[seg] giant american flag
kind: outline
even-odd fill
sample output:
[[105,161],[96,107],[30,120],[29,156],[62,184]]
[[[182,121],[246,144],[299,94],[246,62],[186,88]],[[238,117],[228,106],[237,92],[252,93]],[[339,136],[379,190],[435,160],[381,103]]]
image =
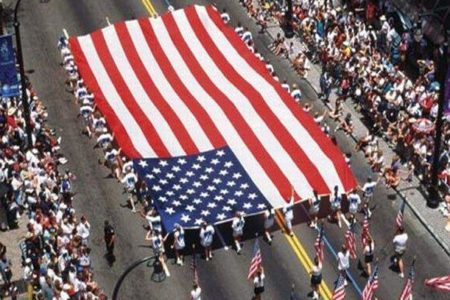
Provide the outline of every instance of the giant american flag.
[[[310,115],[303,111],[293,99],[267,71],[264,63],[259,60],[228,24],[224,24],[218,11],[213,6],[189,6],[155,18],[144,18],[118,23],[84,36],[69,38],[70,46],[80,73],[89,89],[94,93],[97,106],[104,116],[124,154],[145,166],[138,169],[139,178],[146,178],[148,184],[166,189],[158,183],[161,177],[147,178],[160,159],[176,169],[176,160],[200,157],[205,153],[223,150],[231,163],[245,174],[245,183],[259,192],[247,214],[263,210],[261,202],[276,208],[282,207],[294,187],[297,200],[310,198],[314,189],[320,194],[329,194],[335,185],[346,192],[356,186],[356,182],[339,149],[323,134]],[[171,183],[163,202],[158,199],[161,195],[158,191],[150,190],[159,212],[164,211],[170,206],[176,212],[162,218],[166,226],[179,222],[185,227],[194,226],[200,218],[208,222],[216,222],[219,213],[222,220],[228,220],[233,216],[234,204],[231,211],[212,212],[199,215],[214,198],[221,195],[224,199],[217,204],[222,207],[229,201],[242,208],[244,200],[235,198],[234,193],[242,191],[237,185],[227,188],[228,193],[224,195],[219,193],[222,187],[208,193],[205,201],[194,203],[198,193],[206,192],[206,186],[195,188],[195,196],[185,193],[195,181],[191,180],[177,191]],[[204,173],[209,166],[203,161],[198,171]],[[224,169],[222,165],[213,171],[215,176]],[[173,181],[186,178],[176,173]],[[181,220],[183,214],[189,217],[188,223]]]

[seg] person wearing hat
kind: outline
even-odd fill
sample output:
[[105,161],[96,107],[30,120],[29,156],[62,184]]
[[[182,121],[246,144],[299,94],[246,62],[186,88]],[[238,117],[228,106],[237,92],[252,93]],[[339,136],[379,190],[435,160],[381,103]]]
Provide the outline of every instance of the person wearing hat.
[[180,224],[175,224],[174,229],[174,240],[172,246],[176,259],[176,264],[181,265],[183,265],[183,256],[181,252],[182,252],[185,247],[184,229],[183,228]]
[[204,249],[206,262],[207,261],[211,259],[212,259],[212,252],[211,247],[213,240],[213,239],[215,232],[214,227],[210,224],[203,222],[201,226],[199,235],[200,237],[200,242]]

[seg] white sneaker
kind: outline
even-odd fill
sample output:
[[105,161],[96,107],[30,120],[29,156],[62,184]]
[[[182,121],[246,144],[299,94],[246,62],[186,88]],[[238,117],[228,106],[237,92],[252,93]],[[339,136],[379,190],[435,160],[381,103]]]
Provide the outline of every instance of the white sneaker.
[[397,275],[401,278],[404,278],[404,273],[400,273]]

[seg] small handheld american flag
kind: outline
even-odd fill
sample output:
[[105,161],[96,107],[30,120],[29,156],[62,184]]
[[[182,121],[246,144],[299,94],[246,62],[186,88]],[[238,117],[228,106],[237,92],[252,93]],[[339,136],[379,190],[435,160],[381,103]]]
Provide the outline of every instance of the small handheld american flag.
[[262,263],[262,258],[258,240],[257,238],[255,241],[252,259],[251,262],[247,279],[251,279],[256,273],[260,267]]
[[354,225],[352,224],[347,231],[345,235],[345,244],[350,253],[350,257],[353,259],[355,259],[357,258],[356,249],[356,242],[354,230]]
[[340,274],[336,282],[334,291],[333,292],[332,296],[332,300],[344,300],[345,298],[346,293],[345,290],[345,279],[344,275]]
[[396,224],[397,228],[403,227],[404,216],[404,212],[406,203],[404,199],[403,201],[398,212],[396,219]]
[[367,216],[364,219],[362,226],[361,237],[361,239],[363,247],[365,247],[367,244],[367,240],[370,234],[369,227],[369,222]]
[[414,266],[415,262],[415,259],[414,259],[411,265],[409,275],[404,287],[399,298],[399,300],[412,300],[413,296],[412,295],[412,290],[415,274]]
[[446,276],[433,278],[425,280],[425,285],[436,289],[441,291],[450,292],[450,275],[448,275]]
[[321,264],[324,260],[324,249],[323,240],[324,230],[323,225],[322,225],[319,230],[318,233],[314,246],[316,254],[316,256]]
[[372,300],[373,296],[379,285],[378,278],[378,266],[375,266],[374,270],[369,278],[367,283],[363,291],[362,296],[362,300]]

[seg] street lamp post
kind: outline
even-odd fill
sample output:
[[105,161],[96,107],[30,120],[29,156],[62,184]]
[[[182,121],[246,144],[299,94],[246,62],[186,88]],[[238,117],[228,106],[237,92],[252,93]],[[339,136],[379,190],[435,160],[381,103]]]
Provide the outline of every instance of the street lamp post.
[[445,95],[446,75],[448,67],[448,32],[444,32],[445,40],[440,53],[439,57],[442,61],[438,61],[438,70],[437,75],[440,83],[440,87],[438,103],[438,110],[436,124],[436,131],[434,147],[434,151],[431,175],[431,184],[429,188],[429,196],[427,200],[427,206],[431,208],[437,208],[440,202],[440,198],[438,188],[438,174],[439,170],[440,154],[442,139],[443,115],[445,103]]
[[22,49],[20,31],[20,24],[18,21],[17,15],[19,6],[20,6],[21,0],[17,0],[14,11],[14,26],[16,39],[17,53],[17,59],[19,64],[19,68],[21,81],[22,105],[23,105],[26,131],[27,137],[27,148],[32,147],[32,130],[30,122],[30,110],[28,97],[26,89],[25,74]]
[[285,15],[284,33],[286,38],[291,38],[295,35],[292,24],[293,20],[292,15],[293,17],[293,9],[292,0],[288,0],[286,1],[287,9]]

